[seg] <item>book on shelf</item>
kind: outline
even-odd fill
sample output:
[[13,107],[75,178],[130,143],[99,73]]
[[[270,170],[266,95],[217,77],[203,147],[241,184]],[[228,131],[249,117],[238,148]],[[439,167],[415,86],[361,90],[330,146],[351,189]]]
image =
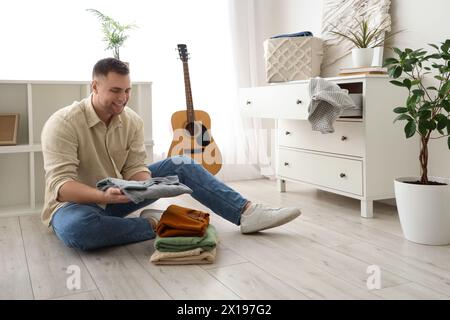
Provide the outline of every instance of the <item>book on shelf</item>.
[[341,76],[360,75],[381,74],[387,74],[387,69],[382,67],[375,66],[371,66],[371,67],[356,67],[349,68],[351,67],[346,67],[340,68],[339,76],[340,75]]

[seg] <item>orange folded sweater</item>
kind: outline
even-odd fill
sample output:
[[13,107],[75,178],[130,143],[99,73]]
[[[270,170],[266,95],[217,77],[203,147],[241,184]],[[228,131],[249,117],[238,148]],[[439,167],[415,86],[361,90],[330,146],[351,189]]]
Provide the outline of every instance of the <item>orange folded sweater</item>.
[[170,205],[163,213],[159,222],[157,225],[156,230],[159,237],[175,237],[179,236],[192,237],[203,237],[209,224],[209,214],[205,212],[175,205]]

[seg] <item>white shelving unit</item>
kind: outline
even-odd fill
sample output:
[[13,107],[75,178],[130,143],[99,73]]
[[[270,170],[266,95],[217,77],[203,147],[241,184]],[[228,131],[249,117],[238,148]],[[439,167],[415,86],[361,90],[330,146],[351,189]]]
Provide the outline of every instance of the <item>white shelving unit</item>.
[[[74,101],[79,101],[90,94],[90,81],[44,81],[0,80],[0,113],[20,113],[17,142],[16,146],[0,146],[0,217],[14,216],[40,212],[44,201],[44,189],[45,185],[41,144],[40,137],[42,128],[49,116],[57,110],[70,104]],[[147,153],[147,163],[151,163],[153,152],[152,127],[152,82],[134,82],[130,99],[128,106],[138,113],[144,121],[145,131],[145,142]]]

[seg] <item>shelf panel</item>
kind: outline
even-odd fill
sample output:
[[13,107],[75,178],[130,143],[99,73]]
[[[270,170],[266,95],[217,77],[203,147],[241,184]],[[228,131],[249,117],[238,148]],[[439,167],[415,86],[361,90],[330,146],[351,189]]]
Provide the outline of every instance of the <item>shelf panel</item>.
[[0,158],[0,175],[2,183],[2,186],[0,194],[0,208],[12,206],[30,206],[30,185],[29,181],[30,169],[29,153],[16,153],[14,154],[3,154]]
[[34,153],[34,157],[35,165],[34,163],[35,177],[35,187],[34,185],[35,189],[34,188],[35,194],[35,199],[36,203],[42,203],[44,202],[45,192],[45,175],[43,163],[43,154],[41,153]]
[[37,152],[42,151],[42,149],[41,145],[36,144],[32,145],[26,144],[22,144],[24,145],[4,146],[0,146],[0,154],[9,154],[18,153],[33,152]]
[[17,136],[17,144],[29,144],[28,125],[28,114],[27,107],[28,109],[27,98],[27,86],[24,84],[8,84],[0,82],[0,113],[19,113],[19,120]]
[[32,208],[28,205],[17,205],[13,206],[4,206],[0,207],[0,218],[12,217],[35,214],[37,215],[41,213],[42,209],[42,205],[37,206],[36,208]]

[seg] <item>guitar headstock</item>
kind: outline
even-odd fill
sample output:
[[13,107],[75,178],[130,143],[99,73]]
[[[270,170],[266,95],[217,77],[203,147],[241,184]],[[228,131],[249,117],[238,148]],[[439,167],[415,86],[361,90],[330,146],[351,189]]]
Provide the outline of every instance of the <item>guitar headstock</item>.
[[189,53],[188,53],[186,44],[178,44],[178,50],[180,58],[183,62],[187,62],[187,61],[189,58]]

